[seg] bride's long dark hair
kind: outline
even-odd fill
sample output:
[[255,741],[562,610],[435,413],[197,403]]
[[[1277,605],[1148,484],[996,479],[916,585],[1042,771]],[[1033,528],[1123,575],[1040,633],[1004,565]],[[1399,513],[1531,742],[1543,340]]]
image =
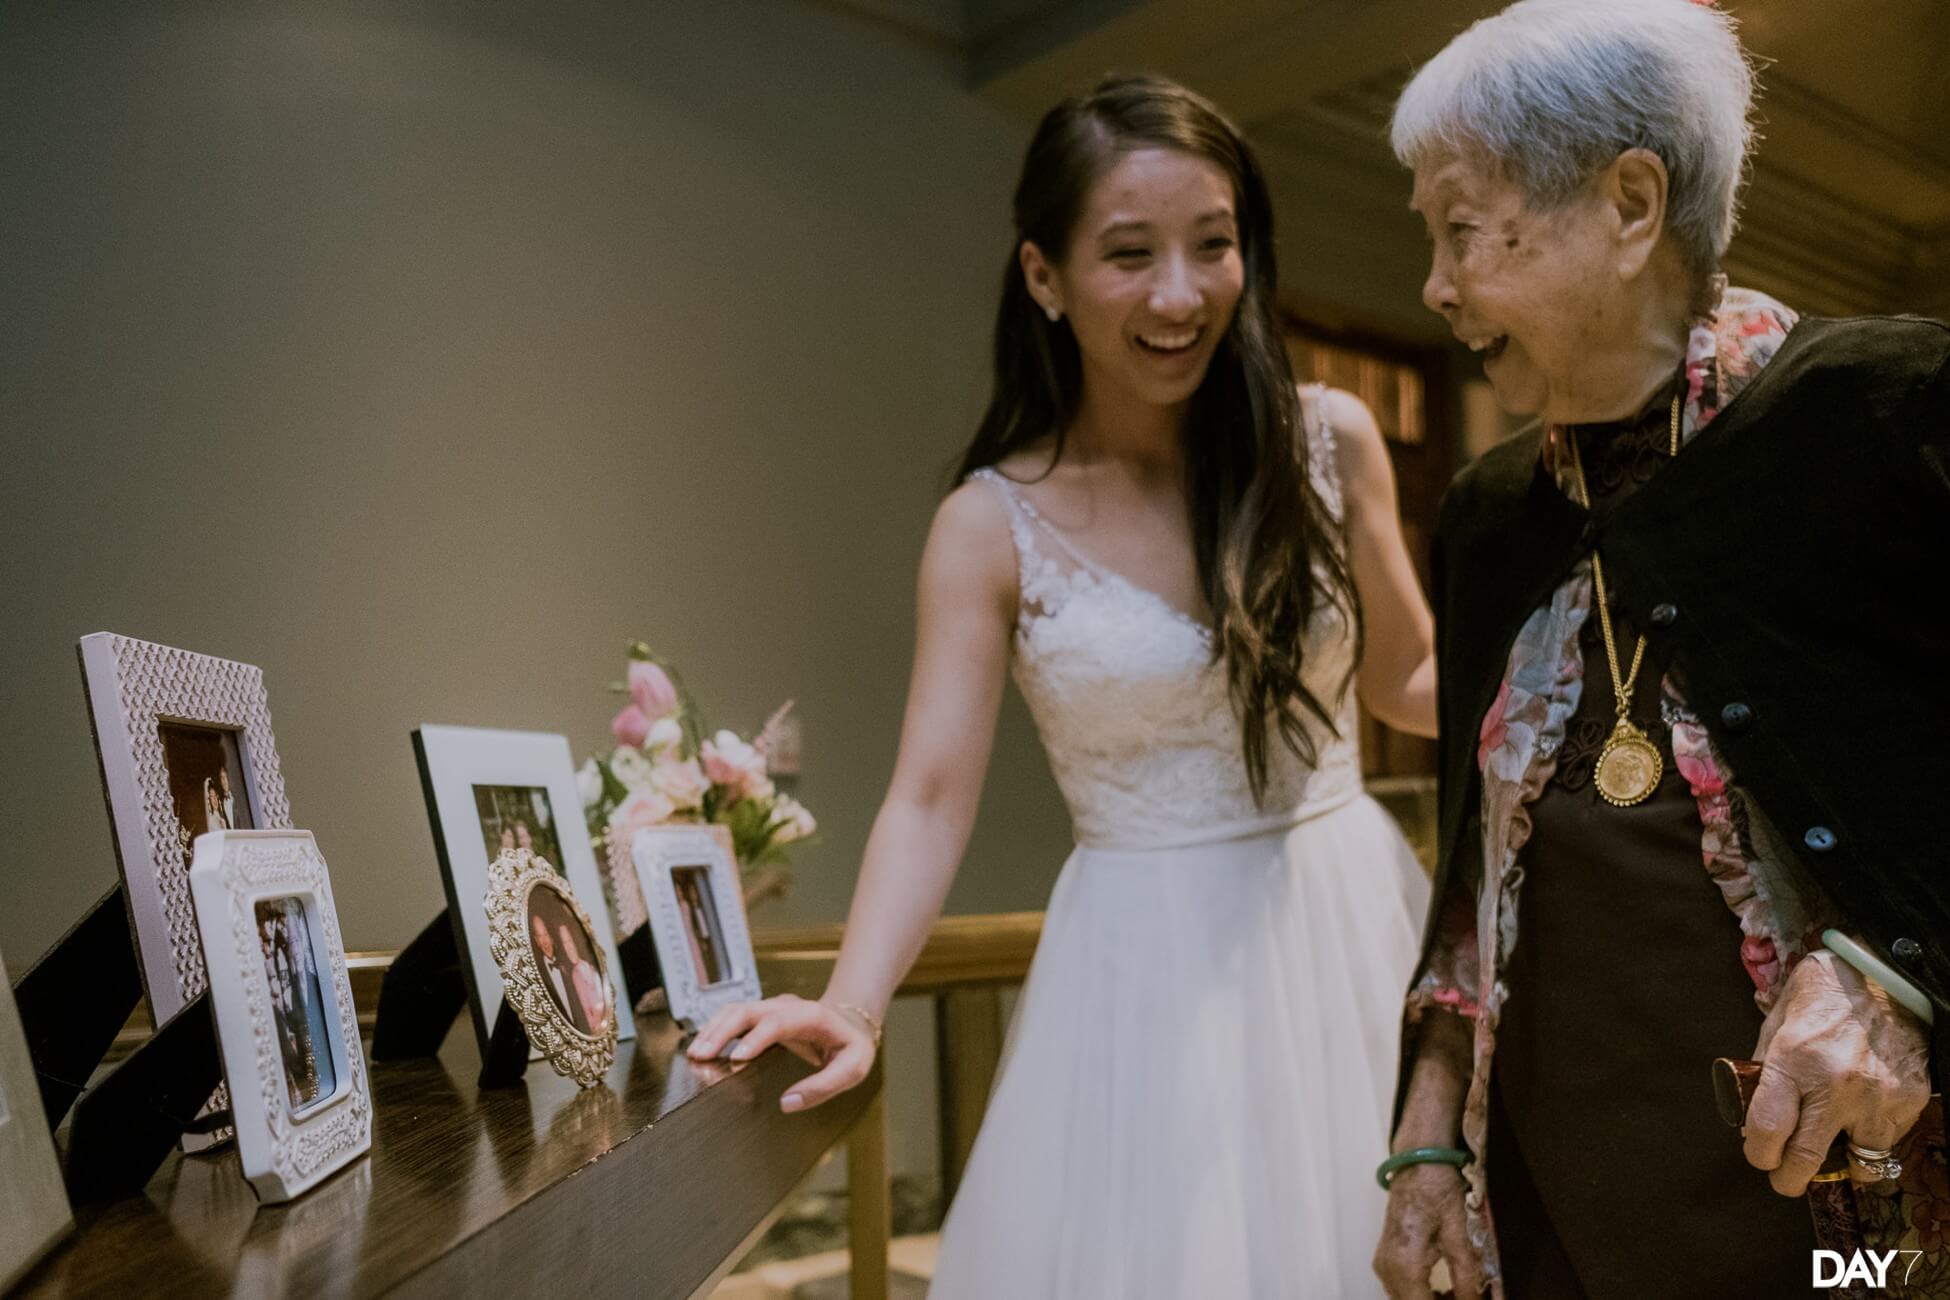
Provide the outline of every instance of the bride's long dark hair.
[[994,385],[988,409],[962,461],[958,480],[1045,438],[1054,438],[1051,468],[1059,461],[1082,394],[1079,348],[1067,322],[1049,322],[1030,294],[1017,254],[1022,241],[1033,242],[1052,264],[1062,264],[1091,187],[1125,152],[1163,146],[1209,160],[1228,175],[1234,191],[1245,283],[1233,319],[1190,403],[1186,428],[1190,516],[1201,593],[1215,616],[1214,656],[1225,662],[1231,698],[1242,720],[1245,764],[1255,797],[1264,797],[1272,732],[1309,763],[1317,756],[1303,713],[1335,731],[1333,714],[1302,680],[1305,631],[1323,601],[1341,606],[1359,647],[1361,616],[1339,529],[1313,487],[1298,395],[1273,308],[1278,290],[1271,206],[1259,161],[1234,126],[1206,99],[1166,78],[1120,74],[1049,111],[1031,141],[1014,198],[1015,241],[1006,265],[994,337]]

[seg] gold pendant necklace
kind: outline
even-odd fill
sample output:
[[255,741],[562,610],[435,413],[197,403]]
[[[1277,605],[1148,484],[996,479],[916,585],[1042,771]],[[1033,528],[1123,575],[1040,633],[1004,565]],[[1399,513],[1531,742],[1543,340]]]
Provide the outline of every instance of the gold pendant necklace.
[[[1638,637],[1629,672],[1621,673],[1601,558],[1595,548],[1591,555],[1596,600],[1615,697],[1616,723],[1599,756],[1593,778],[1600,795],[1613,806],[1630,807],[1646,801],[1657,788],[1663,776],[1663,760],[1657,746],[1630,719],[1631,701],[1648,642],[1643,633]],[[1566,431],[1579,502],[1589,511],[1590,501],[1576,436]],[[1675,393],[1670,416],[1670,451],[1675,458],[1679,447],[1681,397]]]
[[1643,802],[1655,791],[1663,775],[1663,760],[1656,746],[1626,718],[1621,716],[1601,752],[1595,772],[1594,781],[1601,796],[1614,806],[1627,807]]

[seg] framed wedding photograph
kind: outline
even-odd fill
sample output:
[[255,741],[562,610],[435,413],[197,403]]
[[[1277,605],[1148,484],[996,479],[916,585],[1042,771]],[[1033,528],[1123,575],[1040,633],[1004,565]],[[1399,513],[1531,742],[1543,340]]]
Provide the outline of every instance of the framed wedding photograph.
[[586,1089],[599,1083],[614,1060],[618,1034],[617,996],[589,914],[582,908],[565,880],[533,852],[516,848],[501,852],[490,867],[485,907],[488,923],[490,951],[501,973],[506,1000],[519,1017],[531,1044],[558,1072]]
[[[123,890],[136,940],[142,978],[155,1024],[164,1024],[206,987],[206,976],[188,877],[195,837],[216,830],[289,828],[291,821],[261,671],[254,666],[104,632],[81,638],[79,654]],[[207,1135],[185,1135],[185,1150],[205,1149],[229,1136],[222,1129]],[[220,1092],[211,1107],[226,1105]]]
[[638,830],[631,849],[672,1017],[693,1027],[708,1019],[722,1005],[761,997],[739,873],[728,828],[721,825],[671,825]]
[[[461,964],[468,975],[469,1002],[480,1047],[484,1057],[504,996],[504,981],[490,944],[490,925],[483,903],[490,891],[490,866],[506,852],[531,854],[564,880],[575,897],[598,902],[587,929],[614,1006],[629,1007],[603,892],[602,879],[582,814],[569,743],[563,735],[424,724],[412,736]],[[627,1039],[636,1036],[633,1016],[614,1016],[617,1036]]]
[[327,866],[308,830],[219,830],[196,837],[190,877],[243,1175],[265,1203],[285,1202],[303,1193],[371,1149],[372,1108],[358,1025]]
[[9,984],[0,980],[0,1295],[9,1291],[72,1227],[69,1203],[43,1108],[29,1047]]

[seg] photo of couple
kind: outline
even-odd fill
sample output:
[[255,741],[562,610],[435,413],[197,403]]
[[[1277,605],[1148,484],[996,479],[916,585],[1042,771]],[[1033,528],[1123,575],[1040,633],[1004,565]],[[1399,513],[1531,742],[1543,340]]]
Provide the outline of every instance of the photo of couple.
[[555,830],[555,820],[548,793],[544,788],[475,785],[473,789],[484,844],[490,862],[509,849],[523,849],[546,861],[560,875],[563,868],[560,843]]
[[527,908],[530,942],[539,979],[552,1001],[578,1032],[593,1038],[601,1035],[610,1022],[611,1006],[608,984],[596,962],[597,944],[559,891],[539,883],[529,891]]
[[336,1091],[337,1083],[329,1027],[332,1016],[320,977],[309,922],[309,910],[300,896],[258,900],[254,909],[291,1114],[294,1118]]
[[672,882],[699,989],[707,989],[726,981],[732,974],[728,967],[719,918],[709,880],[709,868],[704,866],[685,866],[672,869]]
[[236,731],[176,722],[162,722],[157,725],[168,776],[172,804],[178,823],[178,839],[188,866],[194,837],[211,831],[253,828]]

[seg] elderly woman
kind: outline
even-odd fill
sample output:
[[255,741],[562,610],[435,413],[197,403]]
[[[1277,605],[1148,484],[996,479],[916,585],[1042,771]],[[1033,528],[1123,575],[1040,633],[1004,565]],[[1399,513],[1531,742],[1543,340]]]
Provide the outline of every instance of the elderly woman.
[[[1929,1017],[1950,1025],[1950,795],[1943,747],[1950,731],[1950,330],[1919,318],[1816,320],[1719,279],[1750,139],[1751,72],[1726,15],[1684,0],[1525,0],[1463,33],[1411,81],[1394,113],[1393,138],[1434,245],[1424,299],[1483,360],[1500,404],[1540,422],[1462,474],[1441,511],[1435,568],[1443,748],[1438,896],[1409,1000],[1387,1225],[1375,1264],[1394,1297],[1427,1296],[1432,1263],[1445,1257],[1459,1293],[1533,1297],[1807,1294],[1814,1238],[1803,1192],[1838,1134],[1849,1139],[1854,1177],[1887,1193],[1930,1089]],[[1716,1056],[1765,1060],[1742,1143],[1714,1114],[1708,1074]],[[1941,1262],[1942,1234],[1924,1224],[1925,1267]]]

